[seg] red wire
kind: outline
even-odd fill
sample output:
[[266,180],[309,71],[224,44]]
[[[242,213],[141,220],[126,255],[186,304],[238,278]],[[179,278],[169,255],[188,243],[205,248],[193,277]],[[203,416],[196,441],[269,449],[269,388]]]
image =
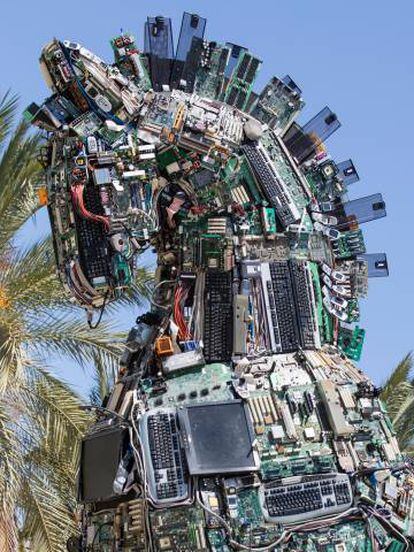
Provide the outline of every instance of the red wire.
[[95,214],[86,209],[83,198],[84,184],[80,183],[81,184],[76,184],[71,187],[71,193],[73,202],[77,206],[78,210],[83,217],[94,221],[99,222],[104,224],[107,230],[109,229],[109,221],[108,217],[103,216]]
[[181,298],[182,291],[180,287],[177,287],[175,294],[174,307],[174,319],[179,328],[179,330],[178,334],[180,339],[182,338],[183,330],[182,320],[179,303]]
[[184,296],[184,292],[182,287],[177,287],[175,294],[174,301],[174,319],[179,329],[178,335],[179,339],[185,340],[189,338],[190,334],[182,311],[181,302]]

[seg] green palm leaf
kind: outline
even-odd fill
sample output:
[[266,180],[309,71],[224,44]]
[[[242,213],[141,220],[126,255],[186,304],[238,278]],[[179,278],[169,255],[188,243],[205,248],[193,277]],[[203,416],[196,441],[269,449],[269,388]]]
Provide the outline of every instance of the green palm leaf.
[[413,358],[412,353],[408,353],[392,372],[391,375],[385,383],[382,390],[381,394],[381,398],[384,402],[388,403],[392,398],[395,392],[396,387],[403,382],[407,382],[411,371],[413,366]]
[[411,371],[413,366],[413,356],[410,352],[402,360],[391,374],[383,388],[380,396],[381,400],[385,403],[394,427],[401,450],[405,453],[412,453],[414,433],[414,386],[410,378]]
[[106,396],[109,394],[111,387],[111,383],[113,383],[113,377],[111,377],[110,371],[108,365],[103,362],[97,355],[94,362],[95,371],[94,376],[94,384],[91,391],[90,396],[90,403],[96,406],[101,405]]
[[[115,307],[109,306],[99,327],[92,331],[87,325],[83,311],[68,301],[55,274],[53,248],[49,238],[21,251],[15,248],[15,235],[39,207],[36,190],[41,180],[40,168],[36,158],[42,140],[39,135],[27,135],[27,125],[22,123],[12,130],[17,106],[17,98],[7,93],[0,101],[0,550],[24,550],[28,544],[32,552],[58,552],[65,549],[66,539],[77,531],[74,515],[76,500],[75,484],[82,436],[91,420],[82,408],[82,401],[70,387],[55,377],[45,366],[49,358],[55,355],[61,363],[69,360],[84,368],[94,363],[99,384],[99,396],[106,394],[109,384],[108,377],[116,367],[124,335],[105,322],[105,315],[115,313]],[[123,305],[138,305],[150,292],[150,275],[148,270],[141,269],[131,293],[123,299]]]
[[27,317],[27,323],[21,334],[21,338],[28,351],[37,358],[45,360],[49,355],[58,354],[63,354],[83,366],[94,361],[97,355],[102,361],[110,364],[117,363],[122,346],[124,332],[115,333],[108,323],[102,323],[92,332],[83,320],[70,309],[62,312],[57,312],[47,309],[34,313]]
[[40,167],[36,158],[40,142],[39,135],[28,137],[26,136],[28,128],[25,123],[21,123],[14,132],[4,150],[0,163],[0,250],[5,248],[15,233],[22,225],[39,207],[35,192],[35,183],[40,180]]
[[0,251],[4,251],[9,246],[11,241],[15,234],[26,222],[30,218],[35,215],[39,208],[39,200],[32,181],[27,181],[25,190],[24,191],[19,198],[15,198],[14,203],[7,208],[3,210],[2,216],[0,222]]
[[5,141],[13,126],[18,104],[18,95],[11,95],[10,91],[7,91],[0,100],[0,150]]
[[22,494],[27,505],[27,514],[22,532],[25,537],[30,537],[31,546],[34,551],[57,552],[66,550],[66,541],[70,535],[78,530],[69,504],[65,504],[60,498],[52,484],[44,477],[39,477],[35,471],[31,476],[30,482],[26,480],[22,490]]
[[17,309],[35,308],[39,306],[53,305],[54,301],[62,305],[62,288],[54,273],[54,261],[52,245],[50,237],[32,246],[28,250],[22,251],[14,251],[9,254],[9,261],[4,268],[0,275],[0,286],[7,290],[7,296],[10,301],[14,303]]

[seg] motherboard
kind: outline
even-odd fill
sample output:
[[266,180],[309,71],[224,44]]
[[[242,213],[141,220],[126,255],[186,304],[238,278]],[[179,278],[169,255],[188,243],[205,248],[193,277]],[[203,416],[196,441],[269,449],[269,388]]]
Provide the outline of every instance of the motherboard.
[[158,16],[146,20],[142,51],[127,32],[110,40],[116,62],[107,63],[78,43],[54,40],[44,47],[40,60],[42,72],[53,93],[42,105],[30,104],[25,117],[47,133],[47,144],[41,155],[58,272],[68,295],[92,315],[133,288],[139,255],[150,247],[156,252],[157,262],[149,312],[139,316],[126,341],[113,390],[98,410],[97,421],[83,440],[79,480],[80,534],[67,541],[70,551],[228,552],[232,550],[334,552],[397,552],[414,549],[414,471],[409,460],[402,457],[389,416],[376,387],[353,362],[360,360],[365,333],[359,324],[359,299],[367,295],[368,279],[389,274],[385,253],[367,254],[360,226],[387,214],[380,193],[353,200],[348,195],[359,177],[352,160],[333,161],[324,142],[341,124],[327,106],[303,126],[296,120],[304,104],[299,86],[289,77],[273,77],[260,94],[253,86],[262,61],[242,45],[209,41],[204,36],[206,20],[185,12],[176,49],[173,44],[171,19]]

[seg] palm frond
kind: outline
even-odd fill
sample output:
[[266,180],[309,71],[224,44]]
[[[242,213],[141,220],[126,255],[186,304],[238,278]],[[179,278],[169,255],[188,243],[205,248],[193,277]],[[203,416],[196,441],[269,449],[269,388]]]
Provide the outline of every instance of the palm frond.
[[9,241],[24,221],[23,215],[31,214],[36,208],[34,186],[35,179],[40,179],[40,166],[37,160],[37,155],[41,139],[39,134],[27,137],[28,125],[22,121],[13,132],[6,146],[4,147],[0,161],[0,247],[4,250]]
[[81,311],[79,309],[60,312],[50,310],[39,311],[33,315],[28,316],[26,325],[20,337],[30,353],[38,358],[45,360],[48,355],[54,354],[65,355],[84,367],[88,363],[93,362],[97,356],[110,365],[117,362],[121,349],[121,344],[125,333],[115,331],[108,323],[102,323],[92,333],[86,324],[84,318],[80,318]]
[[0,507],[0,550],[15,550],[17,539],[17,528],[14,521],[15,509],[18,497],[19,482],[23,459],[16,434],[13,430],[12,423],[13,411],[0,399]]
[[0,510],[0,550],[9,551],[13,551],[17,549],[19,539],[18,532],[14,518],[14,508],[6,507]]
[[106,364],[102,359],[96,356],[93,363],[94,375],[94,383],[89,397],[91,404],[96,405],[96,406],[101,405],[105,397],[109,394],[113,378],[110,376],[111,367]]
[[381,394],[381,400],[388,404],[388,402],[392,397],[395,390],[398,385],[403,382],[408,382],[410,373],[412,369],[413,365],[413,356],[411,352],[406,355],[393,371],[391,375],[386,382],[383,387]]
[[5,251],[9,247],[13,237],[28,220],[35,215],[39,208],[39,200],[34,186],[32,181],[27,181],[24,191],[21,193],[19,198],[16,198],[14,203],[10,205],[3,211],[0,223],[0,252]]
[[13,415],[13,411],[5,402],[3,398],[0,398],[0,448],[1,452],[0,461],[0,506],[6,504],[9,499],[15,495],[17,484],[17,474],[22,464],[22,458],[19,449],[16,435],[12,427]]
[[28,250],[11,252],[0,277],[0,285],[5,289],[8,300],[12,303],[16,309],[34,309],[47,307],[55,304],[62,305],[62,287],[56,276],[54,268],[54,258],[51,239],[48,238],[31,246]]
[[31,550],[45,551],[63,550],[65,539],[76,530],[73,513],[75,506],[75,485],[81,438],[90,421],[90,416],[80,409],[81,401],[66,384],[58,380],[44,368],[31,361],[25,364],[26,381],[0,398],[0,451],[0,530],[5,531],[9,522],[9,539],[16,538],[17,526],[14,516],[17,506],[24,516],[23,536],[30,538]]
[[32,177],[40,173],[40,166],[37,160],[38,149],[41,142],[41,135],[37,134],[27,137],[28,126],[25,122],[21,122],[13,132],[3,152],[0,162],[0,205],[1,213],[25,192],[25,187]]
[[23,376],[23,368],[25,361],[25,356],[21,346],[21,333],[23,329],[23,323],[21,318],[16,311],[7,312],[0,311],[0,396],[5,393],[8,387],[15,388]]
[[30,458],[26,458],[37,470],[47,474],[49,480],[65,502],[71,496],[74,508],[75,485],[80,451],[81,439],[92,421],[90,414],[81,409],[82,400],[72,392],[69,386],[55,377],[41,366],[33,365],[32,400],[24,395],[30,393],[30,389],[25,389],[23,397],[25,404],[32,404],[30,418],[36,420],[36,424],[39,429],[39,439],[36,446],[31,449]]
[[410,382],[403,381],[394,388],[393,394],[389,396],[386,405],[387,411],[390,418],[394,420],[403,407],[409,397],[413,396],[414,392],[414,388]]
[[58,552],[66,550],[66,541],[69,536],[76,532],[77,527],[69,504],[65,504],[60,498],[59,494],[56,490],[46,478],[39,477],[37,473],[33,472],[30,477],[25,479],[22,491],[22,496],[26,505],[25,511],[26,515],[24,522],[23,535],[29,535],[30,539],[31,549],[35,552]]
[[414,426],[413,422],[414,418],[414,393],[412,393],[406,400],[395,418],[394,417],[393,424],[401,450],[405,451],[408,448],[413,445],[414,431]]
[[404,357],[391,374],[384,386],[381,393],[380,398],[386,406],[388,413],[393,424],[400,447],[403,452],[406,454],[412,445],[414,434],[414,384],[410,378],[411,372],[413,365],[413,354],[410,352]]
[[8,90],[0,100],[0,151],[13,125],[14,118],[16,113],[18,102],[18,95],[12,95]]
[[20,385],[19,392],[22,401],[30,410],[30,418],[36,418],[36,423],[44,444],[51,443],[56,451],[64,449],[67,442],[74,442],[83,435],[90,421],[90,416],[81,409],[82,399],[74,393],[66,383],[56,378],[45,367],[31,361],[27,381],[28,385]]

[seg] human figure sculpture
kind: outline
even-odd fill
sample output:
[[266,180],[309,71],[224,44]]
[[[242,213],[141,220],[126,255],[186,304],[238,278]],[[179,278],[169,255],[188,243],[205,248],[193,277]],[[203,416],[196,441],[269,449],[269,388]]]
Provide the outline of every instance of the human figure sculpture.
[[351,362],[360,358],[364,332],[358,326],[358,298],[366,294],[368,276],[387,274],[385,255],[366,255],[360,224],[386,214],[380,194],[349,202],[346,190],[359,177],[351,160],[336,164],[329,156],[323,141],[340,125],[335,114],[326,108],[303,127],[294,121],[303,105],[300,90],[290,77],[272,78],[261,94],[253,92],[253,82],[262,62],[242,46],[204,41],[205,19],[185,13],[175,57],[169,18],[147,18],[144,53],[139,50],[127,32],[111,40],[116,62],[110,65],[77,43],[54,40],[42,49],[41,69],[54,94],[40,106],[30,105],[26,117],[49,133],[43,157],[47,182],[49,210],[59,275],[68,294],[87,311],[92,328],[108,304],[132,288],[139,254],[152,247],[158,256],[150,309],[130,331],[113,390],[103,406],[100,419],[83,441],[78,498],[84,509],[80,535],[69,540],[69,550],[227,551],[231,550],[396,551],[412,549],[414,480],[409,462],[403,458],[377,387]]

